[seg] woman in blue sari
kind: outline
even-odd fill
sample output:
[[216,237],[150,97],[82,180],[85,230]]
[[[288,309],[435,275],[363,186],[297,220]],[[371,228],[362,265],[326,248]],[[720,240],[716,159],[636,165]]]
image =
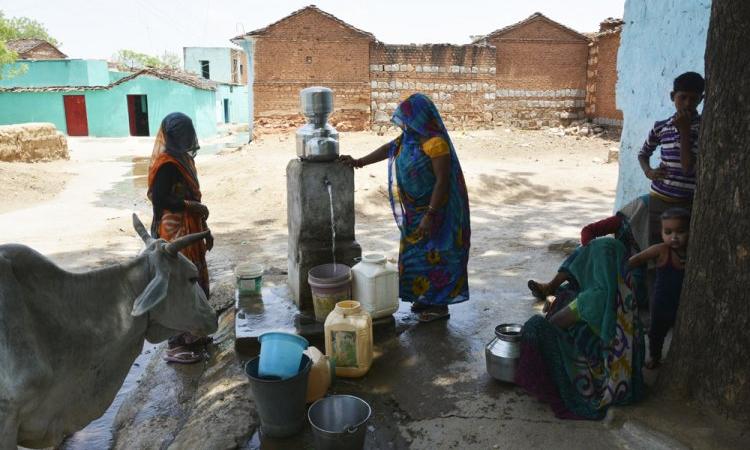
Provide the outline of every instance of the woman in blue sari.
[[392,121],[402,129],[401,136],[385,144],[363,158],[355,159],[347,155],[341,156],[340,161],[350,166],[357,168],[387,159],[389,164],[389,197],[395,220],[401,232],[399,266],[401,299],[412,303],[412,310],[423,323],[449,317],[448,305],[469,300],[467,272],[471,233],[468,197],[464,178],[453,144],[434,104],[427,96],[418,93],[412,95],[401,103],[392,116]]

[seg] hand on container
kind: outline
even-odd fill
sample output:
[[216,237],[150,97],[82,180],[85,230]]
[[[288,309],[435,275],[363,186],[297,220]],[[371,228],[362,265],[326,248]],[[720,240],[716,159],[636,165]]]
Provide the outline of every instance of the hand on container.
[[338,162],[353,168],[360,168],[364,166],[361,161],[360,159],[356,159],[352,157],[349,155],[342,155],[338,157]]

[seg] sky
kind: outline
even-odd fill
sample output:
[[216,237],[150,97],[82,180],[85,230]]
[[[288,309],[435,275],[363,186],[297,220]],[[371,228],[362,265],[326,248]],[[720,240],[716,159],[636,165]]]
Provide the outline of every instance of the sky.
[[6,17],[25,16],[42,22],[53,37],[62,42],[61,50],[72,58],[108,59],[121,48],[159,55],[167,51],[182,55],[182,48],[188,46],[231,46],[230,38],[268,25],[299,9],[314,3],[319,8],[356,27],[374,34],[381,41],[389,44],[434,43],[467,44],[471,35],[482,35],[524,19],[535,12],[540,12],[548,17],[580,32],[597,31],[600,22],[609,17],[622,17],[625,0],[386,0],[373,1],[351,0],[137,0],[0,0],[0,8]]

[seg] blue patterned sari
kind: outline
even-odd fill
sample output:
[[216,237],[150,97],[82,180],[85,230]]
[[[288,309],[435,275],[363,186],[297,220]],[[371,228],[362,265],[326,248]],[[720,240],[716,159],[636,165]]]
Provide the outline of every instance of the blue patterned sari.
[[[453,145],[437,110],[431,100],[423,94],[414,94],[399,105],[391,120],[405,130],[400,137],[394,140],[389,150],[389,196],[395,219],[401,233],[401,241],[399,262],[400,282],[400,296],[402,300],[433,305],[445,305],[459,303],[469,299],[467,272],[471,233],[468,197],[464,177]],[[451,168],[448,194],[432,217],[430,237],[423,237],[419,232],[419,224],[428,210],[436,179],[432,166],[432,161],[423,148],[424,141],[436,137],[443,138],[450,150]]]

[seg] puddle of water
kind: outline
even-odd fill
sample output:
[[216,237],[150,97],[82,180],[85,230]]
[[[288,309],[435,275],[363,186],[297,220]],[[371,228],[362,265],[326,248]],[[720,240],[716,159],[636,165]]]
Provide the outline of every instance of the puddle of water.
[[133,165],[132,167],[131,174],[134,188],[142,190],[147,188],[147,182],[148,168],[150,160],[150,157],[133,157],[132,160]]
[[[138,191],[143,190],[147,188],[147,182],[148,168],[150,160],[150,156],[143,157],[138,156],[136,157],[122,159],[122,161],[132,162],[132,167],[130,176],[134,188]],[[219,142],[201,146],[198,155],[214,155],[225,149],[238,147],[247,143],[249,138],[249,133],[245,132],[225,137]]]
[[59,446],[56,450],[98,450],[111,448],[113,441],[113,423],[119,409],[127,395],[136,387],[145,368],[153,356],[158,345],[145,341],[141,354],[136,359],[124,381],[112,404],[100,418],[92,422],[88,426],[69,437]]
[[242,132],[240,133],[234,134],[224,137],[218,142],[202,145],[198,152],[198,155],[211,155],[216,154],[225,149],[230,148],[235,148],[248,143],[249,137],[249,132]]

